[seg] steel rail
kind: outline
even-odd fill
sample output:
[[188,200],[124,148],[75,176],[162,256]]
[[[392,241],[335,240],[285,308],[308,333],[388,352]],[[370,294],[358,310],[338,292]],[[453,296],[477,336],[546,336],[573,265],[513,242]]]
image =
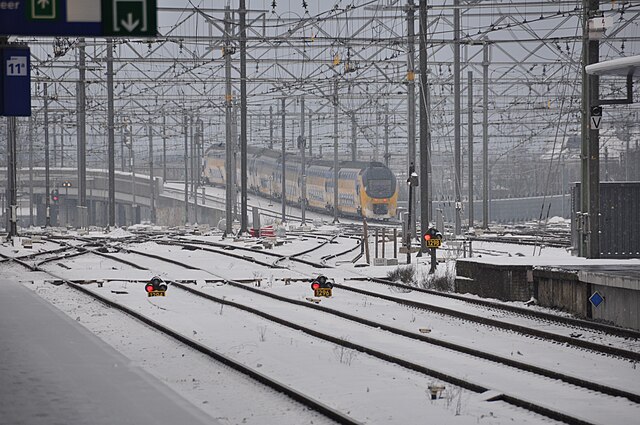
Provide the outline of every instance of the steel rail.
[[481,324],[515,332],[534,337],[545,339],[562,343],[604,354],[616,356],[637,362],[640,361],[640,353],[614,347],[607,346],[535,329],[524,326],[514,324],[488,318],[482,317],[448,308],[437,306],[430,304],[399,298],[334,283],[334,287],[381,299],[403,305],[446,315]]
[[[376,329],[380,329],[398,335],[455,351],[536,374],[549,378],[561,380],[570,384],[616,397],[624,397],[640,405],[640,395],[619,389],[596,383],[519,361],[486,352],[476,349],[419,334],[353,315],[339,310],[300,300],[290,298],[275,294],[234,281],[226,281],[228,285],[279,301],[323,312]],[[174,285],[190,293],[207,298],[207,294],[182,284],[173,283]]]
[[[387,362],[399,365],[413,371],[442,380],[449,383],[477,393],[484,393],[490,389],[425,366],[414,363],[369,347],[351,342],[281,318],[248,306],[198,291],[174,282],[172,284],[188,292],[215,302],[237,308],[290,328],[301,331],[307,334],[332,343],[367,354]],[[520,398],[502,393],[490,400],[495,401],[503,401],[549,418],[571,424],[587,425],[592,423],[583,420],[548,408]]]
[[394,287],[405,290],[410,290],[423,293],[457,300],[486,307],[518,314],[576,327],[581,328],[585,328],[610,334],[626,338],[636,339],[640,340],[640,332],[633,330],[575,318],[562,316],[505,304],[479,299],[471,298],[456,294],[441,292],[393,282],[385,279],[363,277],[365,278],[352,278],[349,280],[355,280],[370,281]]
[[360,422],[341,412],[328,406],[321,402],[287,385],[265,375],[217,351],[203,345],[174,330],[163,325],[131,309],[98,294],[80,285],[37,267],[33,267],[16,259],[11,259],[33,271],[43,272],[67,284],[67,286],[93,298],[134,318],[155,330],[164,334],[204,355],[229,367],[276,391],[281,393],[324,416],[341,424],[352,425],[360,425]]

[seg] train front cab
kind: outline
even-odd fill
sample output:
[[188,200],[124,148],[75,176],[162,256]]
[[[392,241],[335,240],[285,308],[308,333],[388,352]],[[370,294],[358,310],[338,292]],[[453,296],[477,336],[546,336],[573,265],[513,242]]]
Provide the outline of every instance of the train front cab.
[[359,191],[360,201],[363,216],[367,218],[384,219],[395,218],[396,214],[398,193],[397,188],[397,182],[395,176],[391,170],[382,164],[378,163],[373,163],[370,167],[366,168],[361,175],[361,187],[365,189]]

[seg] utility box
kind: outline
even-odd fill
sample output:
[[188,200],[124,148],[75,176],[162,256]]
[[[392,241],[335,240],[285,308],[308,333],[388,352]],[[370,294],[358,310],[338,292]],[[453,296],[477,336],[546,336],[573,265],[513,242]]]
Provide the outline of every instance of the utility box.
[[[600,182],[600,257],[620,259],[631,258],[640,258],[640,182]],[[584,219],[581,209],[580,183],[575,183],[572,187],[572,221],[571,226],[573,250],[578,251]]]

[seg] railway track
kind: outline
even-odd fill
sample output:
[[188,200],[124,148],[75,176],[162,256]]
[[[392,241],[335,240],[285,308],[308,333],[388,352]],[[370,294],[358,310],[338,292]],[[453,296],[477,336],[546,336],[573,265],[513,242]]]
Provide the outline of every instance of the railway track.
[[[344,318],[370,327],[382,329],[388,332],[440,346],[484,359],[503,364],[554,379],[558,379],[568,383],[615,397],[625,397],[630,400],[637,403],[640,399],[638,395],[548,370],[502,358],[478,351],[431,339],[382,324],[318,306],[298,301],[289,300],[272,294],[231,281],[227,280],[229,285],[290,303],[318,310]],[[302,328],[296,324],[278,319],[250,307],[215,297],[208,297],[216,302],[237,307],[293,328],[341,345],[353,349],[391,361],[410,369],[431,375],[471,390],[473,385],[458,382],[457,378],[449,376],[438,371],[421,369],[421,365],[405,363],[403,359],[389,357],[389,355],[360,345],[342,341],[335,341],[336,338],[330,335],[319,335],[314,329]],[[530,405],[529,408],[538,413],[543,414],[557,420],[566,421],[570,423],[588,423],[548,411],[542,406],[534,406]],[[526,401],[505,395],[503,399],[521,407],[525,407]],[[168,259],[172,264],[181,265],[187,269],[194,267],[172,259]],[[176,286],[195,294],[194,290],[184,285],[175,283]],[[486,388],[475,387],[476,390],[486,390]],[[207,294],[197,294],[202,297]]]
[[499,303],[477,298],[473,298],[458,294],[436,291],[390,281],[386,279],[367,277],[351,278],[352,281],[374,282],[387,286],[407,291],[413,291],[439,297],[446,298],[501,311],[509,312],[528,317],[532,317],[550,322],[554,322],[563,324],[577,328],[584,328],[619,336],[625,338],[640,340],[640,332],[635,330],[617,327],[597,322],[584,320],[571,317],[558,315],[528,308],[524,308],[504,303]]
[[[399,297],[347,285],[335,284],[337,288],[411,307],[446,315],[480,324],[518,333],[531,337],[545,339],[604,354],[618,356],[636,362],[640,361],[640,353],[612,346],[596,343],[570,336],[538,329],[488,317],[473,314],[452,308],[443,307],[436,304]],[[454,299],[458,301],[496,310],[533,318],[562,326],[567,326],[579,331],[590,330],[619,336],[625,338],[640,339],[640,333],[633,331],[582,320],[566,317],[480,300],[472,300],[462,296],[437,292],[391,282],[381,279],[368,279],[374,282],[406,291],[412,291],[442,298]],[[276,261],[268,263],[257,260],[250,256],[242,255],[236,255],[220,250],[212,250],[204,247],[200,249],[225,255],[233,255],[234,258],[271,268],[288,269],[276,264],[285,259],[298,262],[318,269],[325,268],[322,264],[298,258],[294,255],[288,256],[246,247],[239,247],[235,248],[247,252],[251,252],[255,255],[263,255],[276,257]],[[153,258],[193,270],[202,270],[202,269],[174,259],[168,259],[161,256],[129,249],[129,252]],[[203,244],[229,248],[229,245],[212,242]],[[304,250],[305,254],[322,247],[318,246],[311,250]],[[309,280],[316,276],[306,274]],[[225,276],[216,275],[217,279]],[[165,243],[171,246],[171,241]]]
[[200,343],[143,314],[90,290],[59,275],[50,272],[36,265],[29,264],[17,258],[13,258],[0,254],[1,257],[14,262],[32,271],[37,271],[45,273],[56,280],[65,284],[69,287],[122,312],[149,326],[155,330],[202,354],[215,361],[223,364],[267,387],[283,394],[306,407],[315,411],[329,419],[341,424],[354,425],[360,425],[361,423],[342,412],[327,405],[321,401],[305,394],[279,381],[259,372],[224,354]]
[[[238,371],[263,384],[290,397],[300,403],[339,423],[354,424],[361,422],[335,408],[329,407],[324,403],[274,379],[255,370],[223,354],[219,351],[203,345],[179,332],[139,312],[113,300],[99,294],[92,290],[65,279],[61,276],[16,260],[20,264],[31,269],[47,273],[59,282],[63,282],[70,287],[107,305],[123,312],[158,331],[201,353]],[[348,348],[358,347],[340,339],[327,336],[325,340],[337,343]],[[518,400],[510,400],[508,396],[498,396],[494,401],[506,401],[517,406]],[[463,388],[469,387],[474,389],[478,392],[484,392],[483,388],[466,382]],[[429,370],[414,364],[413,368],[423,373]],[[412,369],[411,364],[405,362],[408,367]],[[525,409],[531,410],[531,406],[527,405]],[[588,422],[572,422],[582,424]],[[399,358],[397,362],[404,363]],[[389,357],[383,361],[389,361]],[[234,305],[230,301],[229,305]]]
[[[349,313],[298,300],[292,300],[260,289],[249,287],[233,280],[226,279],[221,274],[215,277],[220,281],[226,281],[229,286],[256,294],[262,297],[268,297],[272,299],[308,309],[320,311],[324,314],[327,314],[372,328],[381,329],[395,335],[455,351],[493,362],[506,365],[521,370],[536,374],[547,378],[560,380],[568,384],[580,387],[613,397],[624,397],[630,401],[636,403],[640,402],[640,396],[633,393],[575,377],[525,363],[514,361],[510,359],[462,346],[438,340],[387,325],[383,323],[366,319]],[[356,350],[370,355],[377,356],[381,359],[388,358],[384,361],[391,361],[415,371],[419,371],[423,366],[415,362],[408,362],[412,364],[402,364],[407,360],[400,357],[391,355],[383,351],[376,352],[375,348],[368,347],[368,346],[347,341],[331,341],[337,337],[330,334],[325,334],[325,340],[338,344],[346,348]],[[379,297],[385,294],[378,294],[370,291],[364,292],[357,288],[351,288],[345,285],[336,285],[336,288],[353,292],[370,297],[378,298],[415,308],[425,309],[431,311],[436,311],[441,314],[449,314],[449,312],[437,311],[439,309],[427,308],[423,305],[411,304],[413,301],[398,299],[395,297],[387,298],[387,296]],[[544,411],[545,406],[537,406],[533,405],[531,410],[557,420],[564,421],[570,423],[590,423],[578,417],[571,417],[571,415],[560,416],[563,412]],[[156,256],[152,254],[137,252],[135,254],[157,259],[159,261],[163,261],[192,270],[200,269],[199,268],[174,258],[163,258],[162,255]],[[431,376],[435,376],[441,379],[454,384],[472,390],[469,386],[466,387],[454,379],[460,379],[446,374],[434,369],[423,370],[423,368],[421,373]],[[487,308],[500,308],[501,305],[480,300],[468,300],[463,297],[450,294],[449,298],[465,302],[470,301]],[[430,295],[434,295],[433,291],[421,290],[401,284],[393,284],[382,279],[372,279],[377,283],[396,285],[398,289],[424,292]],[[500,399],[525,408],[524,403],[532,404],[525,399],[506,395],[501,393]],[[229,300],[223,298],[215,297],[211,300],[221,304],[232,305],[241,309],[243,305],[235,305]],[[209,294],[194,294],[194,289],[187,285],[175,283],[175,286],[181,288],[195,295],[204,296]],[[270,314],[254,308],[255,311],[246,310],[246,308],[252,309],[247,303],[243,303],[246,311],[264,317],[264,314]],[[533,312],[533,315],[543,320],[558,319],[556,316],[550,317],[540,312]],[[560,317],[560,320],[564,322],[569,326],[582,326],[586,324],[580,323],[573,322],[567,318]],[[516,307],[508,306],[507,309],[519,314],[523,313]],[[236,258],[243,260],[255,262],[246,255],[242,255]],[[319,338],[322,336],[313,334],[316,330],[310,328],[306,329],[301,329],[306,333],[308,329],[313,332],[308,334]],[[133,262],[129,261],[129,266],[141,268],[139,262]],[[597,325],[599,331],[604,332],[618,328],[611,329]],[[606,353],[611,355],[622,356],[621,351],[615,351]],[[292,321],[286,325],[293,328],[300,325]],[[305,250],[305,253],[312,252],[320,248],[325,245],[320,245],[311,250]],[[225,251],[224,247],[219,247],[214,251],[221,251]],[[487,390],[488,388],[481,386],[476,390]],[[627,333],[625,337],[631,338],[635,336]],[[113,257],[106,253],[95,254]],[[264,251],[254,251],[254,253],[264,254]],[[637,359],[623,356],[630,360],[637,361]],[[582,347],[592,351],[593,347]],[[190,243],[180,242],[180,244],[192,244],[193,240]],[[253,251],[249,248],[244,248],[245,251]],[[283,325],[277,320],[284,320],[280,318],[274,321]],[[207,272],[213,276],[217,275],[215,273]],[[449,380],[445,378],[453,378],[454,380]],[[266,262],[264,266],[270,266]],[[476,385],[473,382],[467,384]],[[463,319],[469,320],[468,316]],[[294,254],[289,257],[296,257]],[[531,313],[528,310],[524,313]],[[121,259],[116,259],[116,261],[121,261]]]

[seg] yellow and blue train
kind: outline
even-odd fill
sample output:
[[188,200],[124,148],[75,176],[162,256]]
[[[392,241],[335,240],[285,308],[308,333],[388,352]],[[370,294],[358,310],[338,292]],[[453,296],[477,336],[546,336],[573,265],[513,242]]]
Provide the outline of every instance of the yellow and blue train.
[[[344,216],[384,220],[396,218],[398,193],[396,177],[390,169],[380,162],[342,161],[338,174],[338,214]],[[247,163],[248,167],[248,191],[267,197],[280,200],[282,196],[282,156],[279,152],[264,148],[249,147]],[[333,214],[334,204],[334,175],[333,162],[319,159],[306,159],[307,208]],[[225,144],[217,144],[208,148],[205,154],[203,168],[203,178],[205,183],[220,186],[225,186]],[[286,202],[293,205],[300,205],[301,201],[302,172],[301,157],[287,153],[286,160]]]

